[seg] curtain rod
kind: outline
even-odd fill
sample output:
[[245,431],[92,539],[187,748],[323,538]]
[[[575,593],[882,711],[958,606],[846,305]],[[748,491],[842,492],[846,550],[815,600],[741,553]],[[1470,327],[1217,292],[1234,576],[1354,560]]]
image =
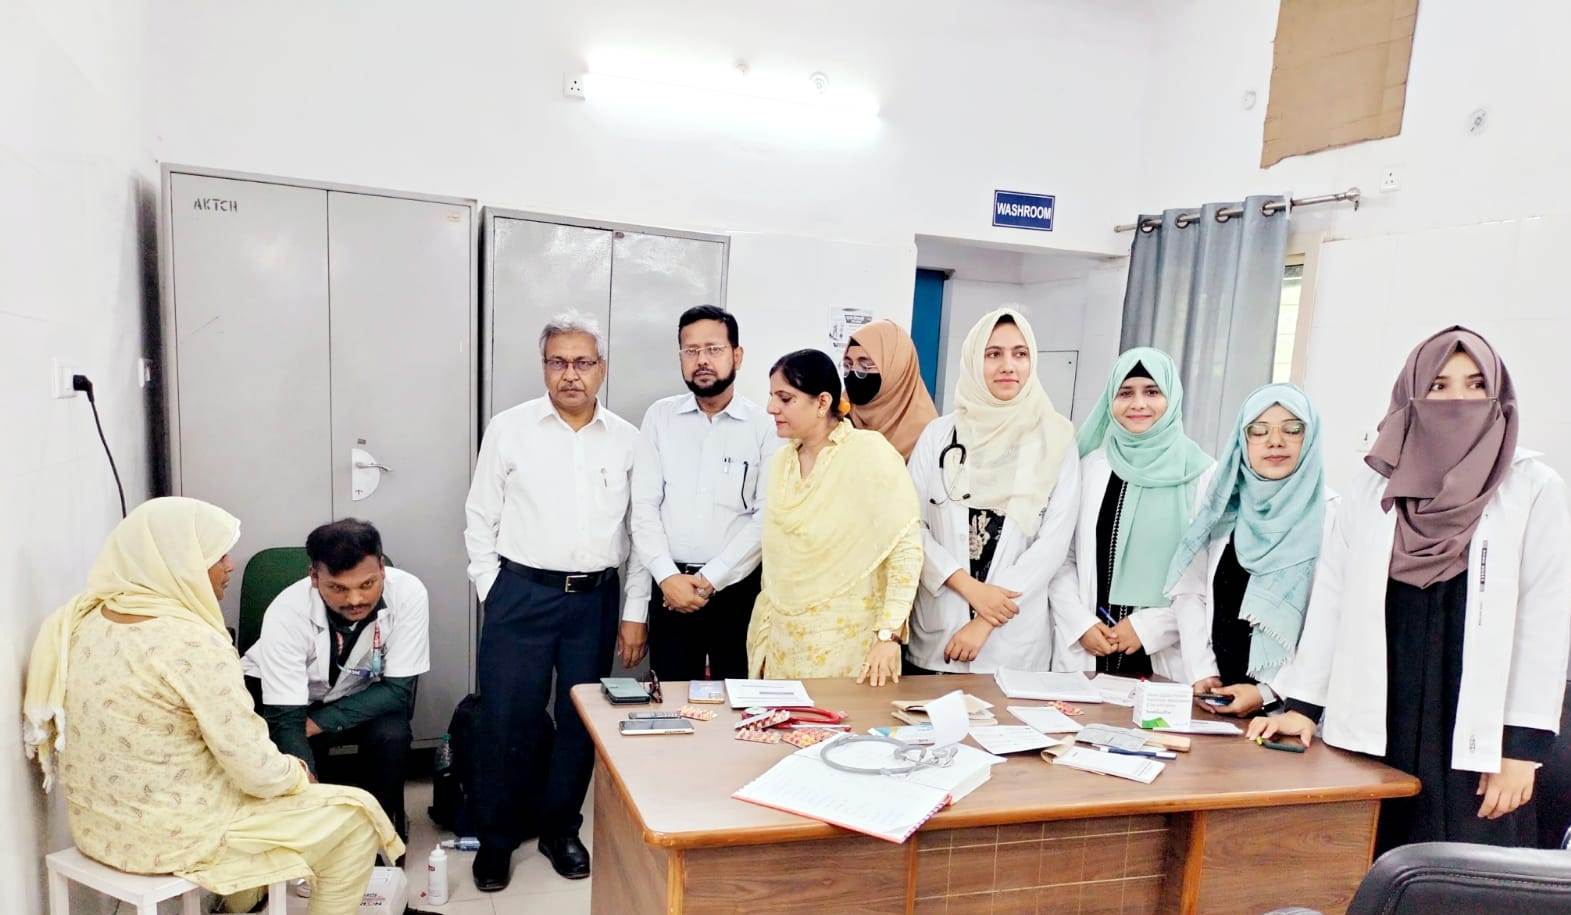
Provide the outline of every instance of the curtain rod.
[[[1362,192],[1359,188],[1353,187],[1343,192],[1290,199],[1286,206],[1271,201],[1262,205],[1262,215],[1270,216],[1279,210],[1336,202],[1351,201],[1355,212],[1358,208]],[[1114,227],[1114,232],[1125,232],[1140,228],[1145,231],[1161,227],[1162,221],[1161,217],[1152,217],[1137,223],[1118,225]],[[1240,216],[1244,213],[1241,207],[1224,208],[1216,213],[1220,222]],[[1198,212],[1180,214],[1176,219],[1176,224],[1181,228],[1199,220],[1202,214]]]

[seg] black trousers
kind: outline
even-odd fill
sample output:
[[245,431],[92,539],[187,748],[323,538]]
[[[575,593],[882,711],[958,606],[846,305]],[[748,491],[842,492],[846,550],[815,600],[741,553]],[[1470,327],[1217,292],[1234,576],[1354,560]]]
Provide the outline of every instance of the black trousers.
[[[761,568],[742,580],[717,592],[702,609],[689,613],[676,612],[665,607],[658,581],[654,582],[649,607],[649,642],[651,666],[660,679],[673,681],[736,678],[747,678],[746,636],[754,605],[761,588]],[[707,659],[710,675],[704,675]]]
[[[404,799],[412,734],[408,711],[401,710],[386,713],[347,730],[333,734],[323,733],[309,739],[319,782],[346,785],[364,789],[376,798],[403,838],[407,839],[408,831]],[[353,745],[359,752],[345,754],[343,750]]]
[[[486,597],[477,664],[480,709],[477,729],[476,780],[471,812],[483,848],[513,850],[535,827],[542,838],[576,836],[582,824],[581,810],[593,769],[594,747],[571,701],[570,690],[575,685],[595,682],[609,674],[617,631],[621,589],[615,573],[593,591],[572,594],[530,580],[504,567]],[[555,685],[555,734],[547,708]]]

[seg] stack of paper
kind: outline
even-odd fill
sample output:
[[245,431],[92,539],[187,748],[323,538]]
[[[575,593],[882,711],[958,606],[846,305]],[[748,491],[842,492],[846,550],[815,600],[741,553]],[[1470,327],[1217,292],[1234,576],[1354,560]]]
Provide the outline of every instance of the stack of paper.
[[1053,758],[1053,763],[1085,771],[1121,777],[1149,784],[1161,773],[1165,766],[1163,762],[1148,757],[1115,754],[1084,747],[1073,747]]
[[1056,744],[1056,740],[1031,727],[1021,726],[989,726],[972,728],[969,735],[987,752],[999,755],[1040,749]]
[[1097,689],[1104,703],[1126,707],[1134,706],[1135,691],[1140,681],[1138,679],[1108,674],[1100,674],[1091,681],[1093,688]]
[[1045,701],[1058,701],[1096,703],[1102,702],[1102,695],[1081,672],[1035,672],[1001,669],[995,673],[995,679],[1000,690],[1009,698]]
[[1083,726],[1054,707],[1035,707],[1009,706],[1008,711],[1015,717],[1027,725],[1044,734],[1071,733],[1079,731]]
[[726,679],[724,683],[730,708],[771,707],[812,707],[813,703],[806,691],[803,682],[796,680]]

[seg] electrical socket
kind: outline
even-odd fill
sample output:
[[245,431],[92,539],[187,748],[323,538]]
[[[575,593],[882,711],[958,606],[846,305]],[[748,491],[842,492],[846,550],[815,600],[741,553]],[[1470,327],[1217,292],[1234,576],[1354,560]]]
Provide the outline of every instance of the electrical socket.
[[1381,174],[1379,189],[1381,193],[1391,193],[1400,190],[1401,184],[1399,172],[1397,166],[1391,166],[1384,169]]
[[583,74],[563,73],[563,95],[568,98],[580,100],[585,99],[585,82]]
[[76,396],[82,392],[74,391],[72,381],[73,375],[81,373],[72,360],[62,357],[56,357],[51,360],[51,388],[52,396],[56,399],[68,399]]

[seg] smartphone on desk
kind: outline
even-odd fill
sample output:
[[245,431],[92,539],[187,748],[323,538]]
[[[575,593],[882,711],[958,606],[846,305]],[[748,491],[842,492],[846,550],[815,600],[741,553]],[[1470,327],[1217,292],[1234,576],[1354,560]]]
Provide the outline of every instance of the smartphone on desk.
[[679,711],[673,710],[666,711],[658,710],[653,711],[644,711],[628,712],[626,716],[627,720],[679,719],[683,718]]
[[624,736],[659,735],[684,734],[689,735],[695,733],[691,722],[680,718],[663,718],[645,718],[633,720],[624,720],[619,723],[619,731]]

